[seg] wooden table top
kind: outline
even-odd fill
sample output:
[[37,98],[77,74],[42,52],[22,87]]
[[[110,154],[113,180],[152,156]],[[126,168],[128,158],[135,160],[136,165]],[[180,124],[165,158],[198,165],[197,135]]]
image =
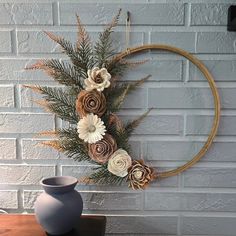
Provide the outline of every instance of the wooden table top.
[[[4,214],[0,216],[0,236],[46,236],[50,234],[45,233],[41,226],[37,223],[34,215]],[[67,236],[105,236],[106,216],[89,216],[83,215],[80,219],[77,226],[69,233],[65,235]]]

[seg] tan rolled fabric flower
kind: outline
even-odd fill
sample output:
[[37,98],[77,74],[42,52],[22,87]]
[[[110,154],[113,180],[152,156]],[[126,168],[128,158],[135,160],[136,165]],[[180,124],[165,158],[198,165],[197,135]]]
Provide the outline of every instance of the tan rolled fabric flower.
[[144,164],[143,160],[135,160],[132,162],[132,166],[128,169],[128,173],[127,180],[129,183],[129,187],[130,187],[135,190],[140,189],[145,189],[154,178],[154,172],[153,168],[151,168]]
[[96,90],[88,91],[82,90],[79,94],[76,103],[76,109],[79,114],[80,117],[83,117],[90,113],[92,113],[98,115],[98,117],[100,117],[105,113],[106,109],[106,100],[104,95]]
[[92,159],[97,162],[101,164],[105,164],[108,160],[111,155],[117,150],[117,146],[116,142],[113,137],[109,134],[105,134],[105,135],[102,140],[99,141],[93,144],[90,144],[88,147],[88,153],[91,158]]
[[85,84],[85,90],[90,91],[94,89],[101,92],[102,91],[110,86],[110,82],[111,76],[108,72],[106,68],[102,68],[100,69],[97,67],[96,67],[91,70],[88,70],[87,75],[88,73],[88,78],[86,78],[84,82]]

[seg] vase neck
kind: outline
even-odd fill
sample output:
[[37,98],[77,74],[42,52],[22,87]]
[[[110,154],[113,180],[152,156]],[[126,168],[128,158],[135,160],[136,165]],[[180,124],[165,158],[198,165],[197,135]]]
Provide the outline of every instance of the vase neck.
[[41,182],[41,184],[46,193],[51,194],[62,194],[68,192],[73,191],[78,181],[76,178],[68,176],[57,176],[59,177],[54,177],[43,179]]

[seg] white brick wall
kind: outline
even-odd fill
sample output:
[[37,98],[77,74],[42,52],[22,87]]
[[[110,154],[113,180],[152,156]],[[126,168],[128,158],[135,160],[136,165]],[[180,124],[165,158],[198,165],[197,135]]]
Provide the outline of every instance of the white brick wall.
[[[37,132],[61,126],[61,122],[31,101],[36,97],[29,89],[23,88],[24,84],[45,84],[54,86],[55,82],[40,71],[25,71],[24,68],[39,59],[53,57],[67,59],[60,52],[58,46],[43,34],[41,30],[48,30],[64,36],[71,40],[76,40],[76,23],[75,14],[78,13],[91,35],[92,40],[96,39],[104,24],[108,22],[121,6],[123,10],[120,22],[113,37],[114,44],[119,51],[125,48],[125,14],[127,10],[131,12],[132,29],[130,46],[140,45],[148,43],[164,43],[179,47],[193,53],[204,62],[211,72],[219,88],[223,110],[218,135],[212,147],[200,163],[181,175],[162,180],[151,184],[150,188],[145,191],[132,191],[125,186],[105,186],[81,185],[77,187],[83,197],[85,205],[84,213],[107,215],[107,236],[169,235],[195,236],[199,235],[236,236],[236,150],[236,33],[227,31],[227,8],[236,1],[222,0],[174,0],[170,1],[156,0],[147,1],[109,0],[88,1],[62,0],[7,0],[0,3],[0,174],[0,208],[11,213],[33,212],[34,202],[41,190],[39,183],[43,177],[57,175],[72,175],[76,177],[83,176],[91,171],[91,166],[84,163],[76,163],[53,150],[36,144],[44,138],[35,136]],[[150,80],[139,89],[130,95],[119,115],[124,120],[129,120],[140,114],[149,107],[154,108],[132,137],[133,157],[143,157],[158,170],[166,170],[183,164],[199,151],[207,137],[212,123],[213,107],[212,97],[207,82],[194,65],[177,55],[153,51],[141,55],[137,55],[136,59],[149,59],[149,62],[129,72],[124,76],[123,80],[133,80],[152,74]]]

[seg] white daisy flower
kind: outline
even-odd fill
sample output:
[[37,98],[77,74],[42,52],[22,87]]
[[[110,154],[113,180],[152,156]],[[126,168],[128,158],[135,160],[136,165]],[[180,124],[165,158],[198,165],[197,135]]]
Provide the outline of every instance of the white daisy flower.
[[79,138],[80,138],[86,142],[91,143],[96,143],[96,142],[101,140],[105,134],[106,131],[104,123],[98,116],[91,113],[84,117],[78,122],[77,126],[77,130],[79,134]]

